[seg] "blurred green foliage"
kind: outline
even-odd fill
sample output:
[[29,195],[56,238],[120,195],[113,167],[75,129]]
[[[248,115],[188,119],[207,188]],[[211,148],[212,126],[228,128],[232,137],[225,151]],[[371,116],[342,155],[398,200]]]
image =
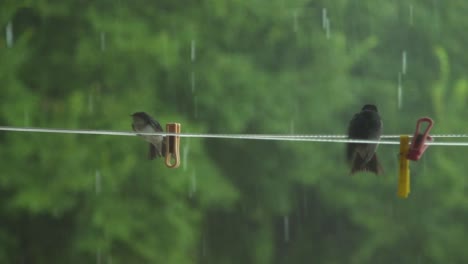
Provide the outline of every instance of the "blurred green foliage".
[[[468,1],[390,1],[240,0],[156,1],[18,1],[8,0],[0,3],[0,25],[5,29],[0,40],[0,125],[113,130],[130,130],[130,113],[145,110],[162,123],[181,122],[183,132],[205,133],[251,133],[344,134],[351,116],[365,103],[377,103],[383,119],[385,134],[412,133],[416,119],[422,116],[432,116],[436,123],[433,133],[464,133],[468,90],[466,44]],[[147,146],[141,139],[110,136],[43,134],[2,132],[0,136],[0,263],[380,263],[467,263],[468,199],[464,148],[431,147],[420,162],[412,164],[412,192],[406,201],[396,198],[398,147],[385,145],[378,149],[385,171],[383,178],[365,174],[348,177],[343,144],[182,138],[182,167],[175,170],[166,169],[161,160],[146,161]],[[403,88],[402,107],[398,107],[397,90],[399,77]],[[403,73],[402,56],[407,55],[407,70]]]

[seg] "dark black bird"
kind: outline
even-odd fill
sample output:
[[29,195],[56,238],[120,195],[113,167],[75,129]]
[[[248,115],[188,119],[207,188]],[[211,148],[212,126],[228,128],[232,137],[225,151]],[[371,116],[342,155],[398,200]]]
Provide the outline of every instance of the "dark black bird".
[[[163,132],[162,128],[158,121],[155,120],[145,112],[136,112],[131,115],[133,118],[132,129],[136,132],[146,133]],[[153,159],[158,157],[165,156],[165,141],[163,136],[157,135],[139,135],[149,142],[149,151],[148,158]]]
[[[367,104],[362,107],[361,112],[355,114],[349,125],[348,132],[348,138],[351,139],[374,140],[379,140],[382,132],[383,125],[376,106],[371,104]],[[376,151],[378,144],[358,143],[348,143],[346,151],[347,160],[351,167],[351,174],[361,171],[369,171],[378,174],[382,174],[383,170],[377,159]]]

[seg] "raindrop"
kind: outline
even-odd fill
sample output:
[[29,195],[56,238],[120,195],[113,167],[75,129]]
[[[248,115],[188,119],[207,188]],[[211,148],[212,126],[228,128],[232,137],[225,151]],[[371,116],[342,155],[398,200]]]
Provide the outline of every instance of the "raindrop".
[[298,30],[298,11],[296,10],[294,11],[293,12],[293,28],[294,32],[297,32]]
[[195,73],[192,69],[190,80],[191,80],[191,88],[193,94],[195,91],[196,86],[195,85]]
[[402,107],[402,78],[401,73],[398,73],[398,96],[397,94],[398,98],[397,98],[398,100],[398,109],[401,109]]
[[328,17],[327,10],[328,9],[324,8],[322,10],[322,28],[325,30],[327,39],[331,38],[330,37],[330,19]]
[[6,27],[6,43],[7,47],[11,48],[13,45],[14,40],[13,29],[13,25],[11,21],[9,21]]
[[196,173],[194,170],[193,173],[191,175],[190,180],[190,184],[189,197],[192,198],[195,193],[197,189]]
[[289,216],[285,216],[283,217],[284,231],[284,236],[285,242],[289,242],[290,238],[289,227]]
[[196,57],[196,44],[195,40],[192,40],[191,43],[191,60],[192,62],[195,61]]
[[330,39],[331,34],[330,25],[330,21],[327,17],[326,22],[326,38],[329,39]]
[[101,51],[105,51],[106,49],[106,36],[105,32],[101,32],[100,35],[100,45]]
[[96,195],[99,195],[101,191],[101,174],[99,170],[96,170],[95,175],[95,191]]
[[326,21],[328,20],[327,15],[327,10],[328,9],[324,8],[322,10],[322,25],[323,29],[325,29],[326,30],[328,22]]
[[406,74],[407,68],[407,54],[405,49],[402,53],[402,73],[405,74]]
[[189,142],[191,141],[187,141],[187,144],[184,145],[183,150],[182,160],[183,164],[183,171],[185,172],[187,169],[188,154],[189,152],[190,146]]
[[409,7],[410,21],[410,25],[412,26],[413,24],[413,20],[414,22],[413,17],[413,6],[411,3]]

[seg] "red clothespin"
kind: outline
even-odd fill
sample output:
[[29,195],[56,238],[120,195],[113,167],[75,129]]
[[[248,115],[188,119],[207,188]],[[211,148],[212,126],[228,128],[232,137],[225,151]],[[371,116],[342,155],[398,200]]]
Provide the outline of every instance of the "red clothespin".
[[[180,146],[180,137],[175,135],[165,136],[166,149],[165,156],[165,163],[167,167],[171,168],[175,168],[179,167],[180,163],[180,154],[179,150]],[[180,134],[181,132],[181,125],[178,123],[168,123],[170,124],[166,124],[166,132],[171,133]]]
[[[417,121],[416,130],[413,136],[411,144],[408,152],[407,159],[409,159],[415,161],[419,160],[426,149],[427,149],[428,145],[425,145],[426,141],[432,142],[433,138],[428,135],[430,130],[431,129],[433,125],[433,121],[432,119],[428,117],[423,117],[425,118],[421,118]],[[419,133],[421,123],[422,123],[427,121],[428,125],[424,133]]]

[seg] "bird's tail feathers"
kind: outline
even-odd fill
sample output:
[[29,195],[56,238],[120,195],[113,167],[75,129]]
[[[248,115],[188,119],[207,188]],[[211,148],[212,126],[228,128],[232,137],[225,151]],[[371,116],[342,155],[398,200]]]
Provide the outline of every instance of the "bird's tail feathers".
[[149,146],[148,159],[152,160],[159,157],[164,157],[165,155],[165,145],[163,141],[162,148],[162,152],[159,152],[159,149],[157,147],[150,143]]
[[383,169],[378,160],[377,156],[376,152],[367,163],[358,155],[355,155],[354,159],[352,163],[351,172],[351,174],[362,171],[366,171],[374,173],[377,175],[379,175],[383,173]]

